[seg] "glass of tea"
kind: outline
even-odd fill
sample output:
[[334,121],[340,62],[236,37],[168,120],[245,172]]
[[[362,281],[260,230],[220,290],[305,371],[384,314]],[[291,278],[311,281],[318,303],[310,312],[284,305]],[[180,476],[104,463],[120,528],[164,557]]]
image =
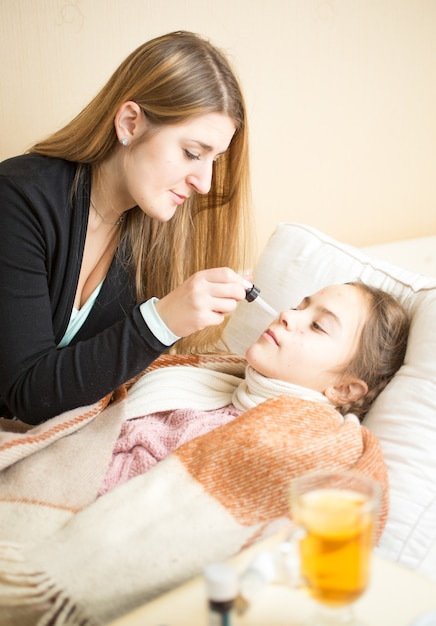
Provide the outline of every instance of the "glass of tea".
[[312,625],[353,625],[362,624],[354,615],[352,605],[365,591],[369,582],[371,556],[376,533],[376,527],[381,496],[381,488],[377,482],[355,471],[317,471],[304,474],[292,481],[290,497],[291,512],[295,526],[294,539],[298,544],[299,571],[303,587],[316,602],[318,609],[313,617]]

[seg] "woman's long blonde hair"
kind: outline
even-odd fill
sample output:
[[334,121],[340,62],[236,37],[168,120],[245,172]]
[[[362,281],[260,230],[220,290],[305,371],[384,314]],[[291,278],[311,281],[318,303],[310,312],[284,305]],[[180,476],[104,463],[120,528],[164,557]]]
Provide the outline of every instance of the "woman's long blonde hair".
[[[124,60],[103,88],[81,113],[63,128],[31,148],[32,152],[89,165],[95,170],[111,153],[117,143],[114,121],[117,110],[123,102],[134,101],[139,104],[153,125],[177,124],[199,115],[214,112],[226,114],[235,121],[236,131],[228,150],[215,164],[210,193],[206,195],[193,194],[168,222],[161,223],[149,218],[143,211],[136,207],[130,211],[123,225],[119,250],[134,272],[138,303],[152,296],[162,297],[196,271],[212,267],[230,266],[237,271],[251,269],[254,257],[249,170],[248,130],[245,103],[239,83],[225,55],[208,41],[193,33],[180,31],[158,37],[140,46]],[[222,326],[207,329],[176,343],[177,352],[209,350],[217,344],[222,332]],[[75,185],[79,187],[83,169],[79,167]]]

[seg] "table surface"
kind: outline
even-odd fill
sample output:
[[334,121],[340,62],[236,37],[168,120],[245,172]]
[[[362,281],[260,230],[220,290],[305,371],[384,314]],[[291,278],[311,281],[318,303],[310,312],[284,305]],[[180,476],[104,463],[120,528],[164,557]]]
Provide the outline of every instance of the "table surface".
[[[435,582],[402,566],[389,562],[373,554],[371,582],[367,591],[355,604],[355,613],[366,626],[411,626],[417,618],[427,612],[435,612],[431,626],[436,626],[436,586]],[[143,606],[112,622],[109,626],[207,626],[207,605],[204,579],[200,576],[159,597]],[[288,586],[277,584],[269,584],[259,595],[243,616],[235,615],[231,626],[304,626],[314,609],[314,603],[303,591],[292,589]],[[231,561],[239,571],[243,571],[258,550],[272,547],[281,539],[274,537],[240,555]]]

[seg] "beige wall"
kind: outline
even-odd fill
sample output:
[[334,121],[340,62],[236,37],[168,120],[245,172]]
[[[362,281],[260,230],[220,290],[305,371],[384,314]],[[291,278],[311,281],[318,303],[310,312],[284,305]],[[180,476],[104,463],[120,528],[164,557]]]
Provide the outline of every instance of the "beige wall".
[[364,245],[436,233],[436,1],[427,0],[0,0],[0,159],[20,153],[37,140],[66,122],[94,95],[125,55],[145,40],[165,32],[184,28],[204,34],[230,54],[245,90],[251,127],[253,188],[260,247],[280,220],[305,222],[351,244]]

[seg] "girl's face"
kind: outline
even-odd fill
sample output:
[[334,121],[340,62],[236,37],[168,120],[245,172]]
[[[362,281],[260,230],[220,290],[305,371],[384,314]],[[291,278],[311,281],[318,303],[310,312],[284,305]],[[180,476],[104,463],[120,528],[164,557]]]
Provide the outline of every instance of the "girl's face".
[[324,393],[326,389],[337,384],[341,379],[340,373],[354,356],[365,323],[369,313],[366,299],[361,290],[354,286],[342,284],[327,287],[305,299],[295,308],[280,313],[279,318],[270,325],[253,345],[248,348],[246,355],[249,364],[264,376],[289,382]]
[[218,113],[210,113],[193,118],[185,123],[152,128],[145,119],[143,126],[143,131],[137,135],[131,145],[121,149],[124,176],[121,191],[125,208],[137,205],[149,216],[163,222],[168,221],[183,202],[194,193],[206,194],[210,191],[214,161],[227,150],[235,131],[235,125],[231,117]]

